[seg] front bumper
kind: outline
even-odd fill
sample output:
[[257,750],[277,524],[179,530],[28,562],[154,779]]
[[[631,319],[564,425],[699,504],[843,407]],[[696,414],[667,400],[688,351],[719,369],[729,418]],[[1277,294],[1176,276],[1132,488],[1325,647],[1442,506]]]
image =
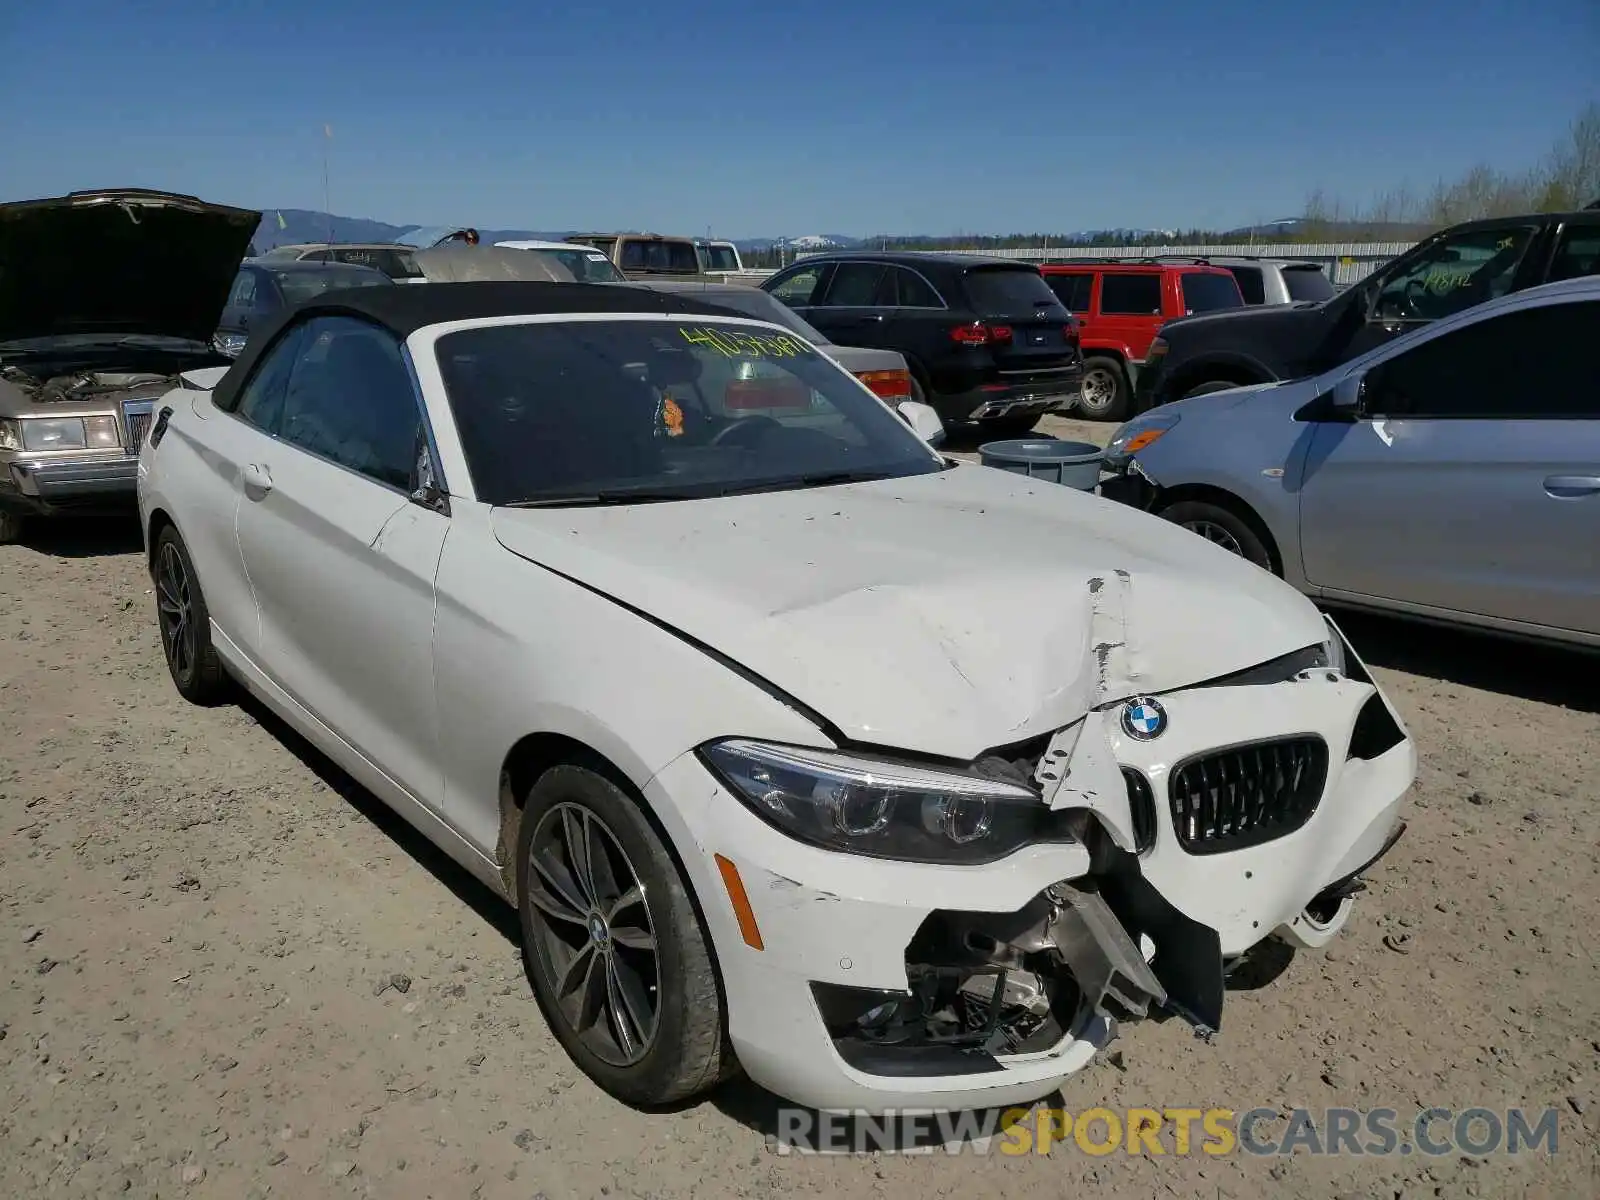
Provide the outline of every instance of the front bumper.
[[[731,1040],[746,1071],[756,1082],[795,1102],[826,1110],[954,1109],[1031,1103],[1088,1063],[1116,1032],[1105,1012],[1082,1008],[1054,1044],[1015,1054],[930,1055],[917,1062],[889,1047],[866,1059],[829,1031],[819,1004],[830,990],[909,994],[908,950],[934,915],[994,916],[1000,926],[1063,882],[1097,877],[1095,841],[1029,847],[993,865],[946,867],[859,858],[799,844],[757,818],[690,754],[669,765],[645,790],[656,812],[673,814],[682,861],[701,903],[722,972]],[[1369,760],[1345,757],[1360,713],[1377,691],[1359,678],[1329,679],[1320,677],[1264,686],[1208,687],[1164,695],[1170,732],[1147,743],[1107,733],[1116,763],[1143,773],[1156,797],[1154,843],[1139,856],[1121,855],[1180,917],[1166,927],[1203,925],[1220,996],[1222,963],[1276,933],[1304,945],[1337,932],[1348,913],[1348,900],[1307,928],[1306,906],[1386,850],[1415,771],[1415,751],[1406,737]],[[1331,748],[1325,787],[1312,818],[1294,832],[1248,849],[1201,856],[1180,847],[1166,790],[1169,772],[1194,752],[1309,732],[1319,734]],[[764,948],[747,945],[713,856],[728,859],[739,872]],[[1159,968],[1163,952],[1140,941],[1142,952]]]
[[136,456],[119,452],[74,458],[28,459],[0,463],[0,504],[21,511],[42,514],[90,509],[121,508],[135,499],[138,461]]

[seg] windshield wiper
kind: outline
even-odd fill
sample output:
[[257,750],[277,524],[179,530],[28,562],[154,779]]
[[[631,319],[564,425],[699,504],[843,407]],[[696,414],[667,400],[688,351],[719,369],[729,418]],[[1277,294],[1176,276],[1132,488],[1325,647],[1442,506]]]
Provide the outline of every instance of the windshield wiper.
[[841,471],[815,473],[731,486],[718,494],[725,495],[739,495],[764,492],[831,486],[853,483],[876,481],[896,477],[896,472],[856,470],[839,470]]
[[613,490],[584,493],[573,493],[531,498],[503,504],[496,507],[523,509],[588,507],[667,502],[691,499],[720,494],[714,491],[688,492],[679,490],[669,491],[639,491]]

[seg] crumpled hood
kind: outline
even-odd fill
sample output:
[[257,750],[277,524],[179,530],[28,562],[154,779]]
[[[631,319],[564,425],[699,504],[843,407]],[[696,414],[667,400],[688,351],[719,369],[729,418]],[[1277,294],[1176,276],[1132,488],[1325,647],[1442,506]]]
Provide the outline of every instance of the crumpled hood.
[[942,473],[865,484],[614,508],[493,510],[493,532],[508,550],[629,605],[717,650],[816,711],[852,740],[963,759],[1067,725],[1097,704],[1210,680],[1326,639],[1324,621],[1311,602],[1269,574],[1166,521],[1068,488],[964,464]]
[[203,202],[187,196],[141,189],[109,189],[0,205],[0,342],[75,334],[138,334],[208,341],[215,330],[231,286],[260,220],[261,213]]

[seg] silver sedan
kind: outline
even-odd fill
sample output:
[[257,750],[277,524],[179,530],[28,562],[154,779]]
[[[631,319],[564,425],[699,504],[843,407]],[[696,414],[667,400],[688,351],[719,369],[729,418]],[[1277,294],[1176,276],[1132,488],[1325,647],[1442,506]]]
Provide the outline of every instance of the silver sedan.
[[1574,644],[1600,647],[1600,353],[1600,278],[1589,277],[1518,292],[1418,330],[1316,377],[1218,392],[1160,406],[1124,424],[1108,446],[1101,494],[1158,513],[1280,575],[1317,600]]

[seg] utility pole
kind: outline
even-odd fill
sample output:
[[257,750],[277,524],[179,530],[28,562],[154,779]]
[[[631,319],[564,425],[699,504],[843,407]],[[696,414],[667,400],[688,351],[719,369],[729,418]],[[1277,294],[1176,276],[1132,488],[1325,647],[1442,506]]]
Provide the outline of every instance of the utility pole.
[[332,134],[330,123],[324,123],[323,164],[324,213],[327,219],[327,241],[330,246],[333,242],[333,216],[331,210],[331,203],[329,183],[329,157]]

